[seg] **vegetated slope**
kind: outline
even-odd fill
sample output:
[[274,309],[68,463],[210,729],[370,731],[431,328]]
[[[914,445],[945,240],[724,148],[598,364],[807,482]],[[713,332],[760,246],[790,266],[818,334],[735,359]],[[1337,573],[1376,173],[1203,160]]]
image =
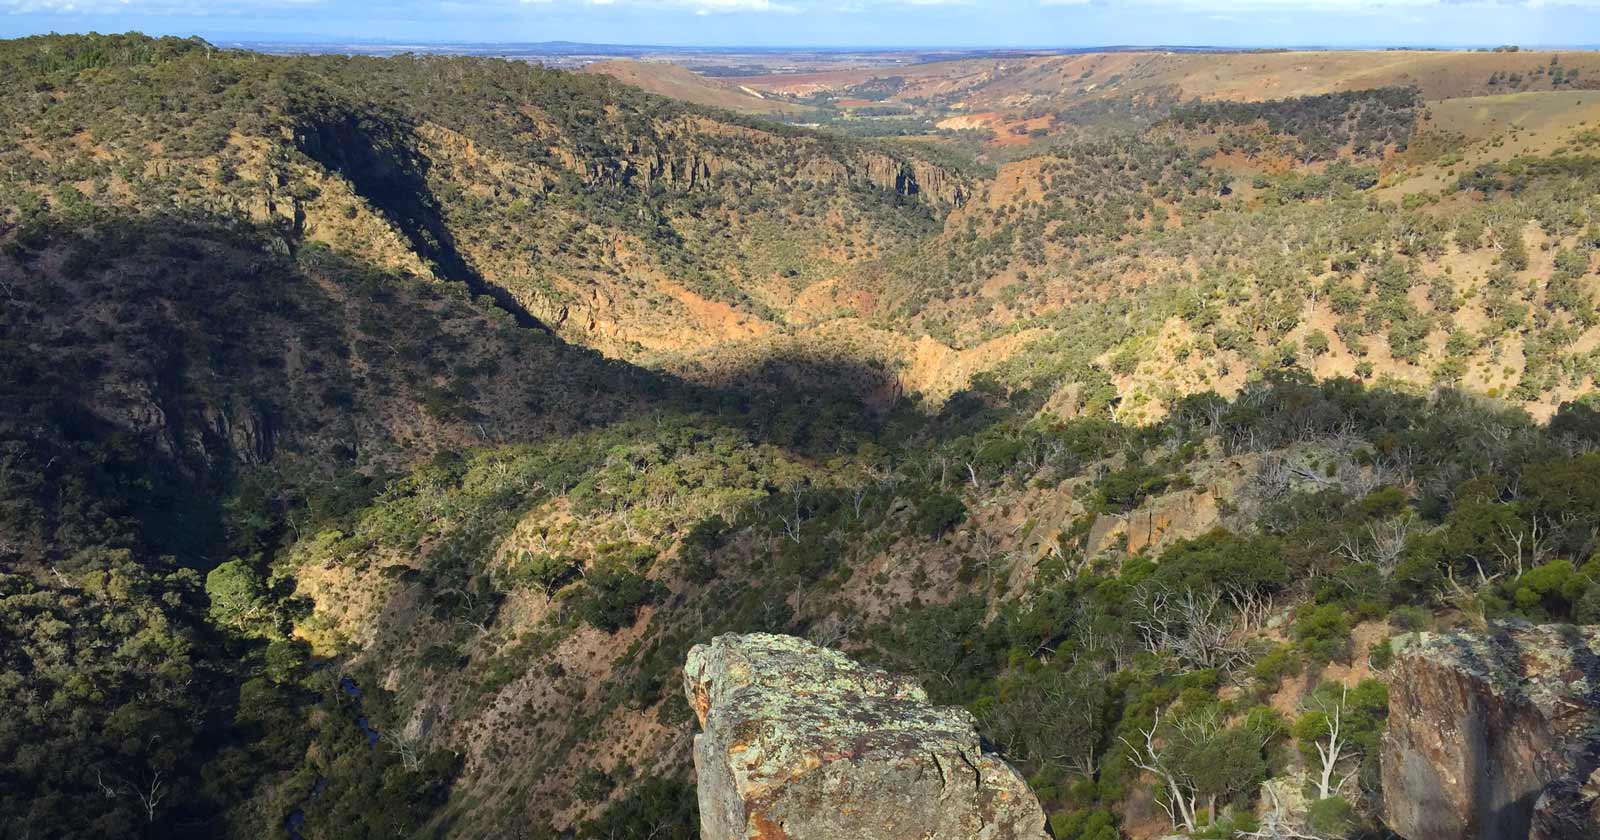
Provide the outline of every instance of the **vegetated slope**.
[[[499,530],[519,521],[529,500],[591,487],[596,508],[614,509],[632,475],[665,452],[683,456],[694,499],[685,509],[735,509],[791,475],[797,452],[831,452],[868,421],[847,390],[770,399],[754,370],[746,394],[709,392],[564,343],[456,284],[394,274],[314,243],[290,253],[273,231],[200,215],[131,217],[81,207],[75,215],[36,217],[0,237],[0,291],[5,295],[0,413],[0,609],[6,616],[0,678],[11,715],[0,738],[6,837],[24,829],[69,835],[162,836],[197,825],[210,834],[326,836],[412,832],[444,805],[487,711],[478,677],[466,681],[432,644],[405,690],[463,699],[435,720],[412,725],[388,696],[412,663],[406,642],[484,639],[483,656],[497,652],[487,627],[533,628],[510,588],[567,586],[579,566],[516,553],[517,567],[493,572],[482,552],[503,550]],[[595,587],[618,586],[618,598],[654,598],[655,584],[622,573],[607,585],[604,566],[591,572]],[[457,785],[462,800],[491,796],[504,772]],[[647,558],[617,539],[581,547],[636,563]],[[682,512],[664,507],[629,527],[665,532]],[[571,775],[551,775],[550,803],[569,801]],[[437,526],[451,530],[444,542],[404,543]],[[524,773],[560,759],[528,750]],[[529,662],[480,661],[500,676]],[[468,824],[483,825],[490,814],[462,805]],[[472,494],[438,508],[441,488]],[[584,734],[558,727],[551,746]]]
[[[659,420],[553,448],[484,452],[446,472],[420,471],[291,556],[328,627],[373,635],[349,639],[363,684],[393,688],[388,729],[423,744],[462,744],[464,763],[445,822],[468,833],[576,825],[580,837],[630,830],[693,837],[687,778],[689,718],[673,676],[689,644],[726,631],[800,632],[918,676],[938,701],[971,706],[989,738],[1023,766],[1061,827],[1091,821],[1134,837],[1166,836],[1174,827],[1146,791],[1161,789],[1122,745],[1154,730],[1162,760],[1205,762],[1226,776],[1178,770],[1181,795],[1214,804],[1228,830],[1246,828],[1272,801],[1259,785],[1295,791],[1321,769],[1286,748],[1314,749],[1321,706],[1350,702],[1352,744],[1335,766],[1352,781],[1321,794],[1353,826],[1368,821],[1377,796],[1374,741],[1385,709],[1379,675],[1390,632],[1504,615],[1595,619],[1595,568],[1571,562],[1591,551],[1589,496],[1560,489],[1594,460],[1567,454],[1593,439],[1593,415],[1576,408],[1550,431],[1513,412],[1453,392],[1431,400],[1345,381],[1320,387],[1291,379],[1251,387],[1235,402],[1197,398],[1167,422],[1136,429],[1094,418],[1027,423],[968,394],[933,422],[912,411],[882,429],[851,436],[827,458],[804,458]],[[1495,554],[1571,513],[1573,528],[1541,537],[1540,561]],[[1285,816],[1304,826],[1307,801],[1295,798]],[[438,508],[480,512],[461,520],[428,517]]]
[[[460,288],[396,275],[314,244],[291,256],[270,232],[193,217],[128,217],[85,210],[81,215],[38,218],[0,237],[0,335],[0,452],[0,568],[7,729],[0,739],[6,836],[168,833],[188,824],[223,831],[225,814],[271,779],[305,765],[307,745],[319,740],[313,680],[287,636],[275,636],[270,651],[238,634],[239,628],[282,626],[304,611],[290,600],[257,610],[251,597],[293,590],[267,563],[278,545],[293,538],[300,517],[359,507],[376,493],[388,473],[440,453],[507,440],[538,440],[613,422],[672,391],[671,386],[530,328]],[[272,831],[293,809],[285,805],[265,815],[240,815],[239,834]],[[326,725],[332,742],[357,731],[343,708]],[[437,785],[414,774],[396,784]]]
[[[1588,170],[1581,160],[1482,170],[1447,196],[1388,206],[1372,195],[1402,143],[1413,158],[1414,101],[1368,125],[1369,96],[1282,102],[1199,127],[1172,122],[1146,138],[1077,146],[1006,169],[948,220],[944,233],[841,282],[856,316],[827,320],[796,335],[796,348],[869,359],[857,327],[914,335],[929,328],[952,345],[996,350],[934,418],[905,401],[880,425],[843,412],[804,426],[705,436],[666,420],[551,450],[486,453],[447,477],[413,477],[398,497],[343,522],[333,536],[294,549],[303,586],[346,633],[377,682],[397,688],[398,726],[424,740],[470,744],[447,820],[460,827],[535,823],[597,837],[626,828],[691,836],[682,786],[686,764],[686,717],[671,676],[691,642],[730,629],[803,632],[919,674],[938,696],[982,712],[987,734],[1028,767],[1066,837],[1096,827],[1146,838],[1172,830],[1137,763],[1204,762],[1227,773],[1173,770],[1193,826],[1213,819],[1243,830],[1274,800],[1260,785],[1295,791],[1318,767],[1281,749],[1294,745],[1314,756],[1318,710],[1344,697],[1361,721],[1356,743],[1369,745],[1382,725],[1382,688],[1371,681],[1393,628],[1508,614],[1573,617],[1595,589],[1586,517],[1541,548],[1538,573],[1524,582],[1511,550],[1578,505],[1551,488],[1584,461],[1589,410],[1571,406],[1546,430],[1521,412],[1451,391],[1453,365],[1500,377],[1495,348],[1539,339],[1509,325],[1475,345],[1427,343],[1457,300],[1413,280],[1442,256],[1482,254],[1484,311],[1540,319],[1557,339],[1582,326],[1592,278]],[[1368,745],[1335,762],[1354,782],[1284,806],[1297,826],[1370,824],[1377,795]],[[1594,390],[1577,345],[1572,364],[1540,349],[1514,391],[1543,410]],[[1297,371],[1331,357],[1363,377],[1381,362],[1395,379],[1375,390],[1349,379],[1318,387]],[[511,511],[459,524],[417,516],[436,504],[475,510],[506,491]],[[1511,235],[1535,220],[1564,237],[1520,267]],[[1547,306],[1500,310],[1518,278]],[[1507,542],[1470,545],[1484,516],[1502,523]],[[555,459],[579,472],[516,491]],[[1410,395],[1400,376],[1438,383],[1439,397]],[[1319,341],[1301,313],[1340,316]],[[1148,731],[1160,756],[1129,752]],[[1508,549],[1480,572],[1472,557]]]
[[[202,42],[114,36],[34,39],[3,44],[8,142],[0,195],[0,290],[4,294],[2,439],[4,684],[10,719],[0,739],[4,834],[166,835],[191,829],[254,836],[365,827],[385,836],[414,827],[442,801],[456,764],[449,751],[407,756],[363,746],[362,731],[383,712],[374,686],[363,701],[295,639],[324,625],[278,555],[308,527],[370,505],[394,472],[482,447],[561,440],[669,407],[680,423],[715,430],[722,412],[784,428],[831,416],[819,399],[748,408],[746,396],[707,392],[564,343],[506,286],[484,273],[449,213],[464,198],[435,180],[417,121],[374,99],[345,99],[341,83],[381,92],[373,77],[342,78],[339,67],[218,53]],[[604,227],[662,199],[661,180],[682,176],[697,184],[726,165],[770,180],[785,171],[778,157],[740,163],[744,142],[684,153],[702,174],[627,139],[618,152],[590,133],[529,154],[527,201],[553,190],[573,217]],[[851,146],[852,158],[825,156],[813,182],[804,154],[790,159],[790,176],[916,226],[927,223],[910,162]],[[618,104],[601,81],[539,73],[546,109],[569,108],[573,125],[589,125]],[[687,125],[773,144],[761,130],[722,124],[662,106]],[[648,132],[651,118],[619,116],[612,130]],[[437,68],[439,77],[501,67],[471,62]],[[415,64],[410,79],[389,79],[398,91],[421,88]],[[683,254],[667,235],[656,254]]]
[[[1271,818],[1318,836],[1378,831],[1376,755],[1389,633],[1508,617],[1593,621],[1599,616],[1593,347],[1596,163],[1582,129],[1563,121],[1556,155],[1495,156],[1502,134],[1438,128],[1416,96],[1386,89],[1177,112],[1107,142],[1074,142],[971,183],[915,157],[676,107],[607,81],[476,60],[281,59],[212,53],[202,43],[114,37],[13,41],[0,54],[22,84],[8,90],[0,274],[5,324],[1,698],[24,711],[0,727],[5,833],[694,837],[688,716],[675,675],[689,646],[726,630],[799,633],[920,678],[938,702],[964,704],[1040,792],[1058,838],[1152,837],[1204,827],[1225,837]],[[728,386],[711,390],[567,345],[545,328]],[[1338,759],[1321,761],[1330,708],[1350,722]],[[708,329],[746,316],[772,330]]]
[[1473,143],[1427,126],[1415,104],[1362,127],[1376,90],[1316,117],[1331,99],[1288,100],[1235,107],[1246,120],[1226,125],[1180,113],[1137,138],[1105,143],[1079,143],[1005,166],[947,221],[945,233],[911,259],[901,256],[862,276],[880,283],[883,314],[960,351],[1020,335],[990,368],[1008,388],[1052,391],[1058,412],[1115,410],[1150,419],[1195,390],[1232,391],[1251,378],[1288,364],[1316,373],[1402,381],[1421,387],[1460,386],[1523,403],[1542,415],[1594,388],[1595,161],[1581,128],[1547,144],[1553,157],[1496,158],[1503,135]]
[[1415,86],[1430,100],[1567,86],[1584,89],[1600,84],[1600,60],[1591,52],[1386,51],[1275,51],[1197,52],[1127,51],[1050,56],[984,58],[922,64],[888,70],[868,69],[821,74],[742,77],[735,81],[759,90],[810,96],[824,91],[846,95],[854,88],[892,83],[888,101],[922,101],[974,111],[1055,108],[1077,102],[1171,89],[1183,99],[1253,101],[1395,86]]
[[6,46],[19,85],[6,95],[7,205],[20,209],[82,201],[136,209],[193,207],[279,225],[286,236],[322,242],[396,269],[431,273],[496,297],[520,318],[541,320],[561,334],[624,357],[682,347],[707,335],[736,337],[766,330],[782,318],[799,278],[817,279],[917,237],[966,195],[965,180],[917,158],[778,127],[742,123],[648,96],[603,76],[560,73],[508,62],[456,59],[273,58],[192,48],[152,61],[28,38]]
[[810,109],[777,99],[769,99],[752,90],[701,75],[674,63],[661,61],[610,60],[595,63],[584,67],[585,72],[611,76],[625,83],[649,92],[698,105],[755,115],[796,116],[809,113]]

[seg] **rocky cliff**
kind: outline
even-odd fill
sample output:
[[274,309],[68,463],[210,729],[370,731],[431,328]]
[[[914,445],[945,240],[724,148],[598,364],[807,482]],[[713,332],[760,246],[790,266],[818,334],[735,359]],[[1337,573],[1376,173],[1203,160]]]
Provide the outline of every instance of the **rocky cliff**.
[[757,634],[723,636],[690,651],[685,670],[685,690],[704,731],[695,737],[694,754],[703,840],[821,840],[825,838],[961,840],[1035,840],[1045,837],[1045,819],[1037,799],[1017,771],[980,745],[971,715],[962,709],[932,707],[921,687],[794,637]]
[[1390,724],[1383,743],[1382,776],[1388,827],[1410,840],[1568,838],[1600,836],[1589,775],[1595,770],[1600,726],[1600,627],[1524,626],[1502,627],[1488,634],[1416,634],[1396,640],[1397,656],[1391,679]]

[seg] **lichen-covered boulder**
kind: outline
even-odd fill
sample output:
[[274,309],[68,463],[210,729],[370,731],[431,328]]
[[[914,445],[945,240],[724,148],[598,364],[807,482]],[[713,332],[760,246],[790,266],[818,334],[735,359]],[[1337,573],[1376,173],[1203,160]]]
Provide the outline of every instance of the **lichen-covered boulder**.
[[859,664],[841,654],[786,635],[725,635],[690,650],[685,669],[685,691],[703,729],[694,741],[702,840],[1043,840],[1046,820],[1035,795],[1016,771],[997,756],[982,749],[971,714],[962,709],[930,706],[924,691],[914,683]]
[[1600,836],[1595,834],[1565,835],[1563,826],[1577,825],[1590,805],[1581,799],[1587,792],[1600,729],[1600,627],[1516,625],[1498,628],[1490,633],[1422,633],[1395,639],[1396,659],[1390,674],[1390,714],[1381,757],[1386,819],[1389,828],[1410,840],[1526,840],[1534,828],[1536,809],[1549,838]]

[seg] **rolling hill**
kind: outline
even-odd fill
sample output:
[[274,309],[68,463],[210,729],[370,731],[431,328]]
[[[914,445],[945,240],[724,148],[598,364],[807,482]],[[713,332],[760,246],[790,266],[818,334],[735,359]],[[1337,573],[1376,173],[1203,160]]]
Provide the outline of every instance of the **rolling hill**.
[[794,118],[811,114],[812,110],[785,101],[768,98],[751,88],[703,76],[673,63],[662,61],[613,60],[593,63],[585,67],[585,72],[607,75],[629,85],[663,96],[711,108],[723,109],[744,114]]

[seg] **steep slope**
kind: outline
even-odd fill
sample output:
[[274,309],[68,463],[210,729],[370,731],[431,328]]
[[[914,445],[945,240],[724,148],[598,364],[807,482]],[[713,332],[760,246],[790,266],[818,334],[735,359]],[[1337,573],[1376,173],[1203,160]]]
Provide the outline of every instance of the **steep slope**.
[[1581,795],[1562,801],[1564,793],[1580,791],[1593,772],[1595,717],[1600,711],[1594,682],[1600,677],[1595,630],[1558,625],[1495,628],[1492,634],[1420,634],[1397,639],[1392,718],[1383,746],[1388,823],[1409,838],[1432,840],[1461,837],[1504,838],[1583,836],[1595,830],[1593,819],[1578,821],[1565,832],[1529,831],[1546,816],[1566,811],[1568,816],[1587,809]]
[[[700,340],[695,323],[646,305],[657,287],[677,289],[686,311],[732,321],[751,306],[738,286],[706,287],[707,280],[748,255],[671,227],[763,219],[759,206],[723,208],[728,195],[770,202],[765,225],[814,236],[804,208],[874,217],[856,243],[913,235],[962,190],[923,163],[828,139],[721,122],[601,81],[488,62],[399,63],[284,59],[221,53],[198,41],[116,36],[30,39],[4,44],[6,137],[0,192],[0,290],[4,290],[0,485],[4,688],[14,716],[0,736],[7,821],[4,830],[156,836],[199,824],[213,833],[319,835],[361,826],[383,836],[414,829],[433,814],[461,766],[451,750],[390,751],[367,721],[388,723],[382,685],[359,686],[324,671],[403,607],[338,589],[350,576],[395,574],[403,563],[300,566],[304,554],[356,547],[336,531],[381,498],[416,499],[392,478],[462,476],[463,453],[506,445],[545,453],[533,485],[607,463],[611,447],[664,423],[705,430],[718,445],[749,436],[742,428],[787,428],[783,441],[831,446],[833,425],[804,430],[819,418],[860,416],[844,394],[753,405],[751,393],[711,392],[564,343],[561,298],[505,269],[538,258],[501,253],[497,232],[542,245],[584,299],[634,295],[647,318],[624,323],[644,335],[660,323]],[[482,568],[418,550],[410,562],[427,562],[425,611],[447,625],[494,622]],[[766,445],[748,475],[705,501],[733,505],[753,494],[782,450]],[[634,285],[608,261],[620,252],[647,280]],[[588,253],[573,237],[604,237],[608,253]],[[487,233],[471,223],[490,210],[504,227]],[[468,96],[488,112],[456,108]]]
[[539,319],[565,336],[629,359],[649,350],[679,349],[704,334],[737,337],[781,323],[796,281],[828,278],[847,266],[913,241],[966,196],[964,179],[902,154],[783,128],[741,123],[639,93],[604,76],[557,73],[515,63],[462,59],[267,58],[193,48],[151,61],[109,50],[29,39],[8,44],[6,63],[37,83],[5,97],[7,180],[0,202],[14,215],[79,202],[137,210],[191,207],[277,225],[288,239],[320,242],[398,270],[438,276],[491,295],[526,324]]
[[[0,358],[0,599],[5,695],[12,717],[0,739],[6,829],[128,836],[196,823],[224,830],[226,809],[303,762],[310,743],[330,746],[355,730],[342,708],[320,735],[310,717],[301,653],[279,638],[264,668],[262,647],[234,636],[243,629],[286,626],[299,609],[286,603],[266,609],[256,600],[283,587],[268,563],[276,548],[319,517],[368,503],[389,471],[465,447],[549,437],[613,422],[672,389],[653,375],[622,369],[444,285],[397,276],[321,247],[307,246],[291,257],[271,232],[188,217],[37,219],[0,237]],[[273,816],[239,817],[241,835],[280,823],[292,806]],[[438,769],[404,783],[437,784]]]

